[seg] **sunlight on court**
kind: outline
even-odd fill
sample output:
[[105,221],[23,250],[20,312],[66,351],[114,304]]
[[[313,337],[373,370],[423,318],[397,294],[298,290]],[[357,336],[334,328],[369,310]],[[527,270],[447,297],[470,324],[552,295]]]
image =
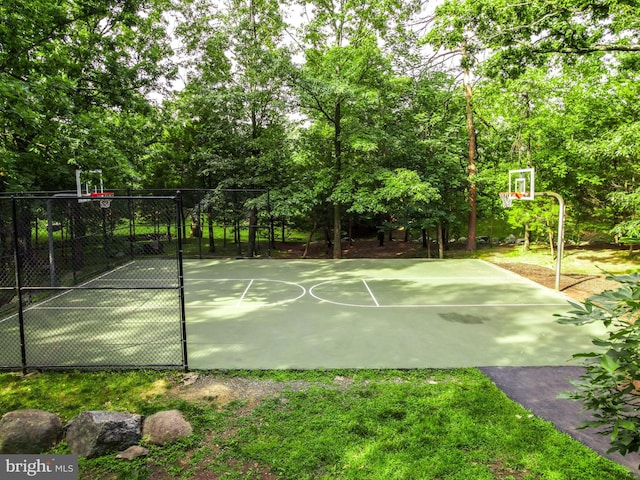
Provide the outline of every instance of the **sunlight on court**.
[[433,368],[516,365],[565,365],[573,354],[591,347],[590,338],[603,332],[596,326],[578,328],[557,324],[554,315],[568,310],[569,304],[564,296],[483,261],[473,260],[445,260],[390,260],[212,261],[187,263],[185,284],[190,366],[194,368]]
[[[604,333],[598,325],[578,327],[557,324],[554,315],[568,311],[570,307],[565,296],[480,260],[388,260],[250,260],[188,261],[184,263],[184,300],[189,367],[195,369],[366,368],[448,368],[452,367],[566,365],[574,353],[591,350],[591,339]],[[143,262],[133,262],[104,273],[75,290],[55,291],[31,302],[24,310],[24,331],[30,359],[38,365],[106,362],[121,365],[162,362],[167,365],[180,364],[182,357],[180,291],[172,274],[176,264],[154,265]],[[0,317],[0,334],[15,340],[0,352],[0,364],[19,365],[19,324],[17,314]]]

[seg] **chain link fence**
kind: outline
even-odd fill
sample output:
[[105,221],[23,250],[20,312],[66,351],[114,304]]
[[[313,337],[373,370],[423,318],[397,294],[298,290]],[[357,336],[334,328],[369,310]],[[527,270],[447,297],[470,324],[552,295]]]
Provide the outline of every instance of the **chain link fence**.
[[188,368],[187,359],[182,262],[183,216],[180,196],[118,196],[100,199],[80,199],[67,193],[43,195],[25,195],[0,198],[0,369],[80,367],[178,366]]
[[[266,189],[180,189],[180,195],[182,208],[183,244],[185,258],[270,257],[274,240],[274,222],[271,212],[270,192]],[[170,191],[154,190],[138,190],[128,192],[135,195],[155,195],[171,193]]]

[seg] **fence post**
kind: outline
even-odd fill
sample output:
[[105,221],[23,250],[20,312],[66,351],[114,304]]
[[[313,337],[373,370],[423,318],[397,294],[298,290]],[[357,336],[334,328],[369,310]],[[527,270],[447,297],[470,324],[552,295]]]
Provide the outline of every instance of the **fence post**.
[[177,191],[175,196],[177,231],[177,242],[178,268],[180,315],[183,364],[185,372],[189,372],[188,359],[187,339],[186,322],[186,316],[184,290],[183,248],[182,239],[182,227],[181,223],[182,217],[182,200],[180,191]]
[[[272,243],[275,239],[274,232],[274,221],[271,212],[270,191],[268,188],[266,192],[267,206],[267,223],[268,221],[267,235],[268,239],[267,244],[267,257],[269,258],[271,257]],[[272,248],[275,248],[274,244]]]
[[52,200],[50,197],[47,201],[47,227],[48,237],[49,259],[50,281],[51,287],[57,286],[55,263],[54,241],[53,236],[53,223],[52,204]]
[[12,201],[13,233],[13,247],[14,255],[16,287],[18,300],[18,315],[20,340],[21,360],[22,372],[25,376],[27,372],[26,347],[26,343],[24,325],[24,317],[22,293],[22,289],[21,260],[19,250],[18,218],[17,211],[17,204],[15,196],[12,196]]

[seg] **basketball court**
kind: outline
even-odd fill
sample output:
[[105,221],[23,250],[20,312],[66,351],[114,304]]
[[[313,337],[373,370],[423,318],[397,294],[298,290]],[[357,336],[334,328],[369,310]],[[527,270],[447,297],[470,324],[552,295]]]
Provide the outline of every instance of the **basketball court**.
[[[592,349],[591,339],[605,334],[600,325],[577,327],[557,324],[555,316],[571,309],[567,297],[481,260],[368,259],[354,260],[185,260],[136,256],[130,245],[131,260],[114,267],[106,255],[107,264],[86,282],[69,287],[56,287],[60,274],[54,267],[53,229],[49,228],[49,287],[39,283],[22,289],[21,312],[0,316],[0,333],[5,340],[0,351],[0,365],[70,366],[75,365],[133,366],[137,365],[184,366],[185,340],[188,367],[196,369],[426,368],[568,365],[572,354]],[[102,225],[100,255],[108,253],[107,217],[128,218],[122,208],[114,213],[115,207],[127,207],[134,198],[118,197],[104,191],[101,170],[76,173],[78,203],[89,207],[99,199],[99,210],[93,221]],[[533,200],[538,196],[555,196],[560,203],[556,279],[558,285],[562,254],[564,200],[552,192],[535,192],[535,171],[531,168],[509,171],[509,190],[500,194],[505,209],[516,200]],[[53,225],[52,199],[47,201],[48,225]],[[175,212],[174,198],[158,198],[169,202]],[[113,251],[128,259],[122,248]],[[133,229],[130,219],[127,232]]]
[[598,325],[578,327],[557,324],[554,315],[571,309],[565,296],[484,261],[476,260],[450,260],[372,259],[368,260],[244,260],[185,262],[185,293],[190,369],[303,369],[326,368],[450,368],[459,367],[568,365],[572,354],[592,348],[590,339],[604,333]]
[[[598,325],[576,327],[557,324],[554,315],[571,309],[566,296],[481,260],[368,259],[364,260],[263,260],[189,260],[184,262],[184,291],[188,364],[191,369],[423,368],[568,365],[572,354],[592,348],[591,339],[604,333]],[[175,261],[137,261],[114,268],[74,290],[65,290],[33,303],[24,312],[29,360],[36,365],[129,365],[150,364],[180,365],[182,356],[179,292],[177,285],[152,290],[128,286],[159,284],[175,270]],[[2,365],[17,365],[20,358],[18,316],[14,314],[0,319],[0,331],[5,339],[16,340],[0,351]]]

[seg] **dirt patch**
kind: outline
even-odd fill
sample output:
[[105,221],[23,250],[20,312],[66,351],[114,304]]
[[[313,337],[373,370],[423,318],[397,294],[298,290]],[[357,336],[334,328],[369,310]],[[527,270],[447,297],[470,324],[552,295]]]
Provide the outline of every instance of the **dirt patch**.
[[[560,276],[560,290],[572,298],[580,302],[591,296],[610,289],[615,289],[619,287],[619,283],[606,279],[605,275],[564,274]],[[556,275],[554,270],[546,267],[523,263],[498,263],[499,266],[554,290]]]
[[235,377],[203,375],[194,372],[190,372],[182,376],[171,390],[171,394],[191,402],[202,402],[222,406],[237,400],[244,404],[239,414],[245,413],[253,409],[261,400],[280,396],[283,391],[300,391],[308,388],[313,384],[303,381],[294,381],[280,382],[269,380]]

